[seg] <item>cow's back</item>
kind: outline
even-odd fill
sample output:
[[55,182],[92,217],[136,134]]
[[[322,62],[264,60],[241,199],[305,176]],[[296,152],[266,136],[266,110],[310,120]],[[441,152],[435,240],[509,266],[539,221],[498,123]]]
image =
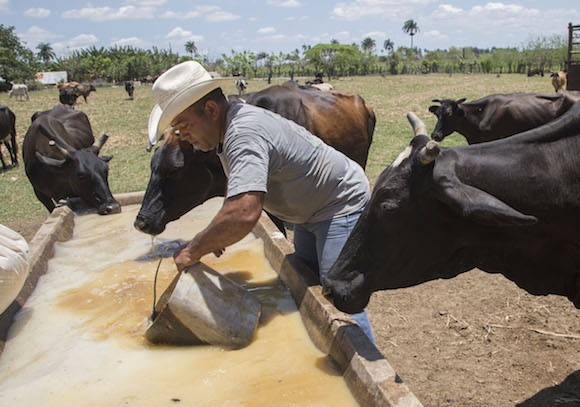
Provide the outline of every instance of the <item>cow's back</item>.
[[355,94],[336,91],[324,92],[314,89],[302,89],[296,86],[272,86],[262,91],[246,95],[244,98],[247,103],[275,112],[288,119],[293,121],[306,128],[313,134],[358,163],[365,168],[376,120],[372,109],[368,108],[362,98]]
[[55,148],[49,145],[49,140],[39,129],[40,125],[50,129],[50,133],[59,137],[69,145],[77,150],[91,146],[94,142],[94,138],[89,120],[85,113],[75,110],[69,106],[61,104],[50,110],[35,114],[34,119],[25,136],[23,144],[23,154],[25,162],[31,162],[35,161],[35,152],[38,152],[49,157],[57,159],[63,159],[62,154]]

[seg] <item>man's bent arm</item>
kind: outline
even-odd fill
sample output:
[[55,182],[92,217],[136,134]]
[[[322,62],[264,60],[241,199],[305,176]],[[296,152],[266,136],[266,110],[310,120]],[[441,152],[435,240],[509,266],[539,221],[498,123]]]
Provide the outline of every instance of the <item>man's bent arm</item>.
[[265,192],[251,191],[234,196],[225,200],[223,206],[208,226],[194,237],[180,252],[173,256],[178,269],[181,270],[195,263],[204,255],[213,252],[219,252],[224,248],[239,241],[252,231],[260,216],[263,206]]

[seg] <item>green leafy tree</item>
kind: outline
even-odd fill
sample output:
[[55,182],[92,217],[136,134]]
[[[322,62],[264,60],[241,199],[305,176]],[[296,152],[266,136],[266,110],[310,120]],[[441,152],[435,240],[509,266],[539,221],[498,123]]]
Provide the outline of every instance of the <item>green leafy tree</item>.
[[22,82],[34,79],[35,74],[39,69],[39,64],[33,52],[27,48],[21,43],[19,38],[15,35],[13,26],[8,27],[0,24],[0,76],[7,81],[14,82]]
[[196,45],[194,41],[190,40],[184,43],[186,52],[189,53],[192,58],[194,57],[194,54],[197,54],[198,50]]
[[418,24],[414,20],[410,19],[406,21],[405,21],[403,26],[402,29],[406,34],[410,35],[411,39],[411,48],[413,48],[413,39],[414,35],[416,35],[419,30]]
[[38,58],[40,58],[43,62],[45,66],[48,65],[48,64],[51,60],[56,58],[56,56],[50,44],[45,42],[40,42],[35,48],[39,50],[37,54]]

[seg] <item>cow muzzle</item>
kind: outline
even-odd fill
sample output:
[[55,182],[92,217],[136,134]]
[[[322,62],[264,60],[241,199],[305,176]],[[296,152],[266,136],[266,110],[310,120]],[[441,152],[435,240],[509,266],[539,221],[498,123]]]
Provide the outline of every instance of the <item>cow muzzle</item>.
[[351,282],[339,281],[335,281],[324,278],[323,281],[323,285],[322,294],[333,303],[336,308],[343,312],[354,314],[362,312],[370,300],[370,293],[365,288],[365,276],[360,272]]
[[116,214],[121,212],[121,206],[118,202],[114,201],[116,202],[105,203],[107,204],[100,205],[98,209],[98,213],[101,215]]
[[141,232],[152,235],[157,235],[163,232],[165,228],[164,226],[154,224],[154,223],[148,220],[144,217],[138,214],[134,222],[134,227]]

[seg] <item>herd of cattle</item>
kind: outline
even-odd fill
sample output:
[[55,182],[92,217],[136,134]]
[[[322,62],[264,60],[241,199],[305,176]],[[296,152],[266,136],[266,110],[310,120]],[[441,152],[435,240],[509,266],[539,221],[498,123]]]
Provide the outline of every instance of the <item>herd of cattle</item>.
[[[382,173],[377,180],[370,201],[336,262],[323,282],[324,292],[340,310],[352,313],[360,312],[367,304],[373,291],[406,287],[439,278],[450,278],[476,267],[488,272],[502,274],[530,293],[538,295],[555,294],[565,296],[580,309],[580,97],[580,92],[569,91],[554,95],[523,93],[492,95],[467,103],[465,99],[434,99],[428,110],[437,117],[437,123],[429,138],[424,124],[412,112],[408,116],[415,134],[409,145]],[[64,102],[49,111],[34,113],[22,147],[26,173],[39,200],[51,211],[60,199],[79,197],[102,215],[121,211],[108,186],[108,157],[100,157],[99,153],[108,136],[103,135],[95,142],[88,116]],[[374,112],[359,95],[337,91],[327,92],[289,82],[257,92],[229,96],[231,103],[247,103],[270,110],[305,127],[313,134],[365,167],[376,123]],[[162,145],[155,150],[151,160],[151,175],[140,210],[134,224],[137,229],[152,235],[161,234],[166,225],[212,197],[225,195],[226,178],[216,152],[202,152],[168,132]],[[13,112],[3,106],[0,110],[0,134],[11,153],[13,164],[18,164]],[[468,141],[468,146],[441,148],[437,142],[454,132],[462,134]],[[5,138],[13,140],[10,148]]]

